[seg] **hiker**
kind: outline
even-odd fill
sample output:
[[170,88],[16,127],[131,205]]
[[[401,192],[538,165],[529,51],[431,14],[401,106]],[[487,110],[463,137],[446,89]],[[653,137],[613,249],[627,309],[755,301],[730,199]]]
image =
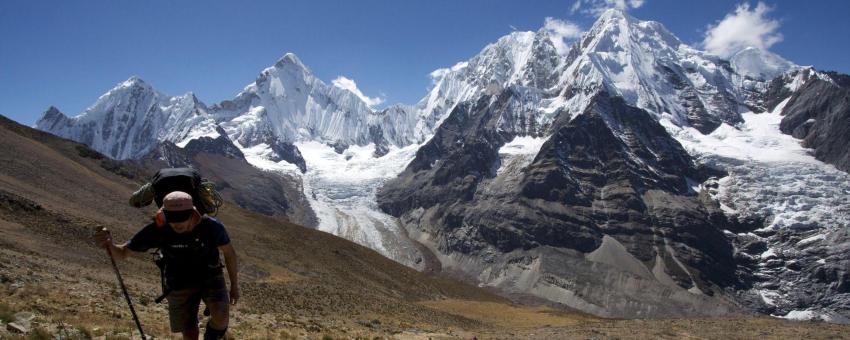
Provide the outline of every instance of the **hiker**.
[[[164,266],[164,282],[168,289],[165,293],[168,301],[171,332],[181,332],[184,339],[199,339],[198,317],[199,305],[202,299],[210,312],[210,319],[206,326],[204,339],[222,339],[229,324],[229,304],[236,304],[240,296],[238,277],[237,257],[223,224],[210,216],[202,216],[193,203],[192,196],[186,192],[174,191],[164,197],[162,206],[158,212],[154,222],[147,225],[127,242],[120,245],[114,244],[110,232],[104,228],[95,234],[95,240],[98,246],[110,248],[115,257],[122,259],[127,257],[130,252],[144,252],[150,249],[159,248],[163,256]],[[219,257],[219,251],[223,254],[231,286],[228,294]]]

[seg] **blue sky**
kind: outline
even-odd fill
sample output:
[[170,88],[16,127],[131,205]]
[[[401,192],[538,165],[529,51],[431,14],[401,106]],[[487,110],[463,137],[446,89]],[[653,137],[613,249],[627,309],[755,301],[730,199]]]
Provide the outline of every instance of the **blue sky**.
[[[443,0],[417,1],[171,1],[28,1],[6,0],[0,2],[0,114],[30,126],[50,104],[72,116],[81,112],[106,91],[132,75],[137,75],[167,95],[179,95],[192,90],[208,106],[230,98],[287,52],[294,52],[326,84],[340,76],[352,79],[366,96],[383,98],[385,104],[418,102],[430,85],[429,72],[472,57],[487,44],[514,30],[538,30],[549,16],[586,30],[594,22],[594,9],[620,4],[638,19],[659,21],[686,43],[702,47],[707,33],[745,1],[615,0],[549,1]],[[850,12],[850,1],[824,0],[820,1],[764,1],[764,7],[749,1],[748,13],[759,12],[765,33],[757,37],[772,51],[796,63],[850,74],[850,24],[845,15]]]

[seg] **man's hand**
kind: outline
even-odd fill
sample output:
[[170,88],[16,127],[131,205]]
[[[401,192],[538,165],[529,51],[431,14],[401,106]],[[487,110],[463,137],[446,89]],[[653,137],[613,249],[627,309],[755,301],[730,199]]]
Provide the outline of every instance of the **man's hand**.
[[114,245],[111,234],[105,227],[100,228],[95,232],[94,237],[95,244],[99,247],[104,248],[108,248]]
[[111,233],[107,228],[103,227],[99,227],[96,231],[94,235],[94,239],[96,246],[106,249],[116,258],[120,259],[124,259],[128,256],[129,252],[125,245],[126,244],[118,245],[114,244]]
[[230,294],[230,304],[235,306],[240,297],[240,290],[238,286],[238,284],[233,284],[231,285]]

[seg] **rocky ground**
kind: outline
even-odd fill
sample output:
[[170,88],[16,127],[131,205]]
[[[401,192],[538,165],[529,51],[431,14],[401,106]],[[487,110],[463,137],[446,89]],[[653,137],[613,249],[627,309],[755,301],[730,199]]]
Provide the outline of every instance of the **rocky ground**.
[[[582,314],[555,310],[548,307],[516,305],[501,301],[451,299],[427,300],[414,303],[428,311],[419,317],[359,314],[343,306],[330,306],[321,313],[302,314],[289,308],[260,312],[252,301],[259,297],[247,292],[244,302],[235,308],[229,338],[238,339],[552,339],[850,339],[850,327],[816,322],[797,322],[771,318],[749,316],[710,318],[631,320],[602,319]],[[38,257],[13,249],[1,249],[0,254],[4,260],[0,264],[0,339],[138,339],[131,316],[113,276],[103,262],[91,267],[69,265],[58,260]],[[175,338],[169,333],[165,305],[152,302],[158,292],[155,283],[140,277],[148,273],[125,273],[130,291],[146,333],[160,339]],[[456,318],[434,318],[433,315],[448,315]],[[311,292],[296,293],[308,298]],[[277,277],[279,283],[287,280],[283,277]]]

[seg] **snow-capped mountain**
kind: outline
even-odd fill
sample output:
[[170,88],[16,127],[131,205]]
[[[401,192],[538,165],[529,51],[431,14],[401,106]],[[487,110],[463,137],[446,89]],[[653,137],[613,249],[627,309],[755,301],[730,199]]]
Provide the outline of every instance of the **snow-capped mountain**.
[[132,77],[113,88],[99,98],[95,103],[80,115],[69,118],[52,106],[36,124],[36,127],[54,134],[81,142],[104,154],[117,159],[140,158],[150,151],[161,141],[171,141],[183,147],[189,140],[203,136],[218,136],[215,123],[204,105],[191,92],[181,96],[173,97],[162,94],[137,77]]
[[[633,105],[644,108],[657,117],[668,114],[678,126],[694,126],[707,134],[723,122],[734,124],[741,122],[740,113],[752,110],[765,111],[759,95],[767,89],[770,80],[798,67],[772,53],[754,48],[743,49],[727,61],[684,44],[660,23],[639,20],[619,10],[610,10],[603,13],[587,33],[564,55],[559,55],[547,31],[512,33],[487,46],[472,59],[432,73],[434,87],[416,106],[425,122],[443,120],[456,104],[510,87],[523,94],[517,98],[518,104],[511,117],[504,117],[502,129],[524,135],[540,134],[555,118],[559,109],[565,109],[572,114],[580,113],[598,90],[603,89]],[[504,122],[524,123],[524,126],[509,127]]]
[[[680,126],[692,126],[704,133],[710,133],[722,123],[735,124],[741,122],[740,113],[761,105],[758,99],[749,94],[753,90],[764,90],[767,84],[742,84],[744,76],[761,71],[758,65],[774,74],[780,74],[793,69],[793,64],[764,59],[772,54],[743,51],[734,57],[732,65],[727,61],[693,48],[683,43],[658,22],[638,20],[621,11],[609,10],[602,14],[595,24],[573,48],[568,67],[561,81],[571,110],[581,110],[581,100],[601,86],[613,95],[624,98],[628,103],[646,109],[656,116],[669,115],[671,121]],[[773,78],[758,78],[763,81]]]
[[230,138],[244,147],[277,143],[290,144],[297,141],[316,141],[343,146],[375,144],[385,148],[390,145],[405,146],[423,139],[414,133],[418,120],[413,110],[400,104],[375,112],[356,94],[349,90],[326,84],[317,78],[295,55],[290,53],[265,70],[234,99],[217,104],[209,109],[191,93],[177,97],[170,97],[159,92],[137,77],[132,77],[101,96],[95,104],[76,117],[69,118],[54,109],[49,110],[35,125],[40,129],[89,144],[96,150],[118,159],[139,158],[152,149],[157,142],[170,141],[182,147],[190,140],[204,136],[219,137],[218,126],[224,128]]
[[[508,41],[527,52],[531,33],[506,36],[470,61],[437,72],[451,82],[437,82],[434,90],[467,99],[459,104],[446,100],[448,112],[428,143],[424,144],[406,170],[379,190],[377,197],[382,209],[400,218],[408,233],[436,253],[444,268],[466,272],[481,283],[509,291],[534,295],[599,314],[625,316],[679,314],[689,310],[699,313],[724,313],[728,291],[746,292],[733,297],[747,306],[777,315],[810,315],[840,322],[847,314],[843,288],[823,287],[830,295],[797,294],[792,288],[807,284],[818,288],[824,274],[842,279],[847,273],[800,250],[822,238],[843,250],[849,239],[835,236],[834,228],[846,228],[848,212],[837,209],[831,218],[812,210],[812,206],[830,207],[847,198],[847,175],[833,170],[807,155],[803,164],[789,154],[806,152],[778,130],[779,104],[793,94],[809,103],[795,115],[800,135],[808,133],[810,125],[833,126],[836,118],[805,120],[826,106],[816,104],[816,92],[800,97],[809,79],[821,79],[824,87],[830,78],[810,69],[802,69],[767,51],[746,48],[727,61],[685,45],[658,22],[638,20],[620,11],[608,10],[553,68],[557,82],[517,82],[485,88],[475,85],[476,74],[467,70],[470,64]],[[796,259],[787,270],[772,252],[751,254],[756,249],[787,249]],[[518,116],[544,129],[532,132],[504,127]],[[823,146],[825,158],[841,159],[847,153]],[[757,148],[782,149],[784,156],[746,152]],[[778,194],[774,183],[785,183],[779,193],[793,193],[793,203]],[[792,221],[800,221],[819,232],[801,232]],[[440,103],[440,92],[432,92],[422,102]],[[835,128],[828,146],[844,142]],[[779,284],[773,278],[781,272],[792,284]],[[484,75],[498,74],[498,68],[479,67]],[[578,275],[592,267],[602,277]],[[748,147],[730,153],[727,144]],[[839,202],[817,192],[834,192]],[[822,99],[820,103],[847,101],[840,98]],[[501,65],[512,65],[510,56],[506,53]],[[645,119],[658,120],[663,128],[646,123]],[[541,60],[533,53],[522,56],[527,60]],[[824,246],[810,250],[823,254]],[[847,262],[831,254],[833,261]],[[629,292],[624,297],[611,292]]]
[[308,140],[349,145],[360,145],[373,144],[404,146],[417,141],[412,131],[416,118],[411,112],[397,107],[377,112],[372,110],[358,95],[349,90],[326,84],[314,76],[310,70],[293,54],[289,53],[272,66],[263,70],[257,78],[232,100],[213,106],[210,111],[233,139],[245,147],[251,147],[267,140],[270,136],[288,143]]
[[[114,158],[137,158],[159,141],[171,141],[184,148],[190,140],[206,136],[234,144],[252,166],[301,179],[304,197],[318,220],[317,228],[356,241],[409,266],[431,270],[442,268],[510,293],[530,295],[597,314],[623,317],[723,313],[745,309],[792,317],[806,315],[840,321],[850,316],[850,298],[846,231],[850,212],[842,208],[850,197],[850,177],[847,172],[847,87],[850,78],[800,67],[768,51],[747,47],[726,60],[685,44],[658,22],[639,20],[619,10],[608,10],[562,55],[547,31],[514,32],[489,45],[467,61],[432,72],[433,88],[415,105],[374,110],[355,92],[322,82],[293,54],[285,55],[234,98],[207,108],[191,96],[165,97],[134,77],[116,87],[80,116],[68,118],[52,107],[37,124],[39,128],[86,143]],[[807,285],[825,293],[798,292]]]
[[431,73],[434,85],[430,91],[417,105],[425,128],[419,130],[430,133],[449,112],[459,103],[479,98],[484,95],[496,93],[507,87],[524,88],[527,92],[521,99],[528,110],[520,110],[515,114],[523,119],[506,119],[505,122],[525,123],[515,126],[504,124],[503,128],[522,134],[536,134],[544,128],[535,124],[539,121],[537,109],[543,106],[538,103],[552,96],[563,58],[559,56],[549,35],[544,29],[537,32],[514,32],[485,47],[480,53],[469,60],[458,63],[450,68],[440,69]]

